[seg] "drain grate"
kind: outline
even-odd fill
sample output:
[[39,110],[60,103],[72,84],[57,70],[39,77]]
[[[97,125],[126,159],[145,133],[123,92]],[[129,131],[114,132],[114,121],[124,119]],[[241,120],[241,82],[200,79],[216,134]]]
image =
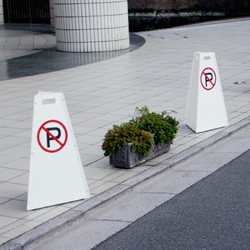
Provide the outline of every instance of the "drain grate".
[[178,113],[176,111],[172,110],[166,110],[161,113],[163,114],[170,115]]
[[243,85],[247,83],[244,81],[240,82],[236,82],[233,84],[238,85]]

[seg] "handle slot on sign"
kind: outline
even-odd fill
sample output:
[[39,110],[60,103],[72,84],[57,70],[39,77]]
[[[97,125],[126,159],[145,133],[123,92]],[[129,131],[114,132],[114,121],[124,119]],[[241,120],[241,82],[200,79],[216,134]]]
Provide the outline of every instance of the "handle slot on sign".
[[49,104],[53,104],[56,103],[56,99],[54,98],[50,98],[52,99],[43,99],[42,102],[43,105]]
[[204,60],[210,60],[212,58],[210,56],[206,56],[205,58],[204,56]]

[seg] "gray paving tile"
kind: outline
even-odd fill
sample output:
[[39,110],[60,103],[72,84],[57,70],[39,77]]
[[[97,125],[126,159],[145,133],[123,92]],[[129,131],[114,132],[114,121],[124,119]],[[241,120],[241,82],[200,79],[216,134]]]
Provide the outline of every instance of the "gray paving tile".
[[27,202],[18,200],[11,200],[5,203],[0,205],[0,215],[12,218],[16,218],[18,219],[26,217],[29,213],[30,214],[34,212],[29,212],[26,210],[27,204]]
[[25,171],[29,170],[29,166],[30,162],[29,158],[19,158],[15,157],[13,160],[12,157],[7,157],[12,160],[10,160],[10,161],[2,165],[5,167],[9,169],[23,170]]
[[0,149],[2,149],[12,146],[12,147],[18,145],[28,142],[29,142],[29,139],[27,138],[15,136],[9,137],[11,136],[5,136],[4,138],[0,138]]
[[[24,185],[16,184],[12,183],[5,182],[0,184],[0,197],[5,198],[12,199],[23,194],[27,192],[28,188],[26,185]],[[0,210],[0,215],[1,213],[1,208]]]
[[13,146],[5,150],[2,150],[1,153],[3,155],[18,157],[22,158],[23,157],[29,157],[30,155],[30,149],[25,147],[23,147],[19,145],[17,146]]
[[24,174],[25,172],[26,171],[16,170],[0,167],[0,173],[1,173],[0,177],[0,181],[5,182],[14,178],[19,177],[19,176]]
[[[4,203],[10,199],[5,198],[1,198],[0,196],[0,204]],[[0,184],[2,183],[1,181]]]
[[5,166],[5,164],[15,161],[15,160],[19,160],[19,157],[12,156],[12,157],[7,155],[3,155],[1,154],[0,162],[0,166]]
[[96,168],[92,166],[90,167],[85,167],[84,170],[85,173],[88,178],[96,180],[100,180],[112,174],[118,170],[114,169],[108,169],[100,168]]
[[18,133],[23,132],[23,130],[19,128],[13,128],[5,127],[1,127],[0,132],[1,135],[6,136],[11,136]]
[[13,218],[2,216],[0,216],[0,229],[16,221],[18,220]]
[[26,173],[23,173],[23,174],[11,179],[11,180],[8,181],[11,183],[12,183],[24,185],[28,185],[29,178],[29,174],[26,170]]

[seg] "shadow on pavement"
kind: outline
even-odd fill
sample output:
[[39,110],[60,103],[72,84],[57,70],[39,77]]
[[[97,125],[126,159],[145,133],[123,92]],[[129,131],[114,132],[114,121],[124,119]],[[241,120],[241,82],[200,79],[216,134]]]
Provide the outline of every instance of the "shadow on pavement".
[[[130,36],[130,42],[131,46],[127,49],[118,51],[103,52],[87,53],[73,53],[63,52],[57,51],[55,47],[48,49],[43,49],[43,51],[27,55],[6,60],[0,61],[0,80],[5,80],[12,79],[29,76],[61,70],[75,67],[79,66],[93,63],[112,58],[128,53],[137,49],[145,43],[145,39],[135,34],[131,33]],[[6,28],[9,30],[23,30],[41,33],[44,33],[45,31],[39,27],[31,28],[23,26],[17,27],[10,26]]]

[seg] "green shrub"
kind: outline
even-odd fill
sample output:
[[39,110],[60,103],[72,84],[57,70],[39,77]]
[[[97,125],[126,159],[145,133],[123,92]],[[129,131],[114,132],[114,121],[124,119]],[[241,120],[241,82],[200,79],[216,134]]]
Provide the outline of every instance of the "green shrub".
[[153,26],[147,26],[146,29],[146,31],[151,31],[157,29]]
[[136,109],[136,117],[131,120],[130,122],[136,124],[136,126],[140,129],[147,131],[153,134],[154,136],[154,140],[156,143],[163,144],[164,142],[168,142],[173,143],[173,140],[178,130],[177,126],[180,125],[178,124],[180,123],[170,116],[165,117],[165,115],[164,114],[160,114],[153,112],[150,113],[147,107],[143,107],[142,109]]
[[153,145],[153,141],[152,134],[148,132],[135,127],[131,124],[125,123],[119,126],[115,125],[114,124],[113,129],[108,130],[108,132],[106,133],[102,148],[105,152],[104,153],[105,156],[110,156],[115,154],[116,149],[121,148],[122,148],[124,144],[132,143],[132,150],[146,156],[150,150],[151,150]]
[[177,126],[180,123],[173,118],[169,116],[165,117],[164,114],[158,114],[153,112],[149,112],[148,107],[144,107],[140,109],[136,108],[135,117],[131,119],[128,123],[124,123],[120,125],[113,125],[113,129],[111,129],[106,133],[102,147],[105,156],[110,156],[115,154],[116,150],[122,148],[124,144],[132,143],[132,150],[142,155],[147,156],[150,150],[152,149],[154,140],[156,144],[162,144],[165,142],[173,143],[173,140],[178,130]]

